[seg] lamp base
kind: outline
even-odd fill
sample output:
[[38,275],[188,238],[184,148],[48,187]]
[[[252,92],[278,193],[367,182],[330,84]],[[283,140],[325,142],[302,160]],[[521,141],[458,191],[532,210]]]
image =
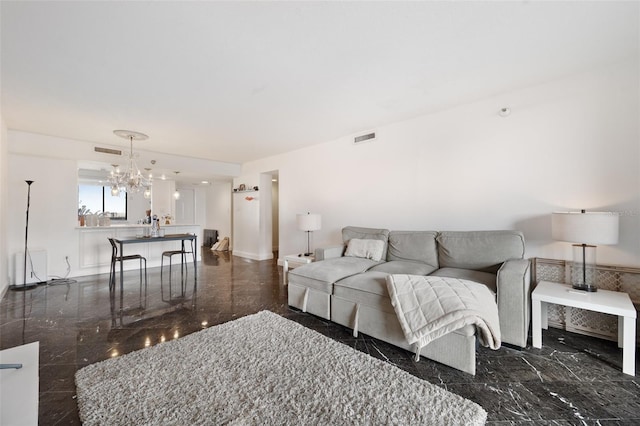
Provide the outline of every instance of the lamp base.
[[587,292],[597,292],[597,287],[590,285],[575,284],[571,286],[574,289]]
[[35,289],[37,287],[38,283],[28,283],[30,284],[18,285],[10,285],[9,284],[8,289],[14,291],[23,291]]
[[596,282],[597,284],[596,261],[596,246],[584,244],[573,244],[573,254],[574,262],[571,268],[571,284],[574,289],[587,292],[597,292]]
[[298,257],[309,257],[313,255],[313,253],[305,253],[301,254],[298,254]]

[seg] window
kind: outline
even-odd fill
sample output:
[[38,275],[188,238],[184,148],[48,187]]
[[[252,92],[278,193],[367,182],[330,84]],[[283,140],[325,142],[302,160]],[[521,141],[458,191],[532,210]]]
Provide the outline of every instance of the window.
[[127,196],[126,192],[121,192],[120,196],[111,196],[111,188],[99,185],[81,184],[79,187],[79,210],[84,206],[88,213],[94,214],[106,212],[112,220],[127,220]]

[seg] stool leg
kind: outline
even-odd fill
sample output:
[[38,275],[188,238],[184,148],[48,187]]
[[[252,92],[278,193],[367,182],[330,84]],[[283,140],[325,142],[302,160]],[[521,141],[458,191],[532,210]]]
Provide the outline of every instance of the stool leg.
[[186,260],[186,253],[184,250],[184,243],[183,245],[183,250],[181,254],[181,296],[185,298],[185,289],[186,285],[185,280],[185,272],[189,273],[188,272],[188,270]]
[[144,262],[144,267],[145,281],[144,288],[145,286],[144,297],[144,308],[146,308],[147,289],[148,283],[147,263],[146,258],[143,258]]
[[140,277],[139,294],[140,300],[142,296],[142,294],[143,276],[142,263],[143,258],[140,258],[139,261],[139,269]]
[[109,283],[109,288],[110,292],[112,290],[113,274],[113,260],[111,260],[110,268]]
[[164,258],[165,257],[163,254],[161,257],[161,283],[162,281],[163,266]]
[[173,295],[172,292],[172,255],[170,255],[169,258],[169,271],[170,275],[169,280],[169,300],[172,300]]
[[161,297],[162,301],[165,301],[164,296],[164,288],[163,273],[162,275],[163,269],[163,263],[164,255],[162,256],[161,265]]
[[109,287],[110,291],[113,291],[115,287],[115,260],[113,256],[112,255],[111,262],[110,270],[109,283]]

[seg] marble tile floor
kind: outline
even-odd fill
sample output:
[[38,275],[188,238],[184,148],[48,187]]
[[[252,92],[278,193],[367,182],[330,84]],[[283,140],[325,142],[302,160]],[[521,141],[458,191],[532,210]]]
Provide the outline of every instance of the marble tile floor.
[[119,296],[112,298],[108,289],[108,274],[81,277],[70,283],[59,281],[27,291],[8,291],[0,303],[0,349],[40,340],[40,391],[39,420],[41,425],[80,425],[75,397],[74,373],[83,366],[149,346],[265,309],[275,312],[377,358],[382,359],[416,376],[477,402],[488,411],[488,424],[593,425],[640,425],[640,379],[621,373],[622,351],[612,342],[553,329],[543,332],[543,349],[502,347],[498,352],[478,347],[477,375],[472,376],[423,358],[416,363],[409,352],[363,335],[353,338],[349,329],[287,307],[287,287],[282,285],[281,270],[274,261],[255,261],[203,249],[203,261],[199,264],[197,286],[194,286],[193,271],[189,269],[183,287],[178,267],[169,281],[166,267],[162,281],[159,268],[149,269],[149,286],[141,295],[135,271],[125,272],[125,288],[121,315]]

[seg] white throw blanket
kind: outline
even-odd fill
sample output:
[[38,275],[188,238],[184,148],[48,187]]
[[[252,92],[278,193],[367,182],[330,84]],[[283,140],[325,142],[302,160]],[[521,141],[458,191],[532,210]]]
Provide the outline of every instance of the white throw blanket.
[[408,343],[417,345],[416,359],[419,359],[420,350],[430,342],[444,335],[471,324],[476,326],[480,343],[493,349],[498,349],[501,344],[498,311],[494,295],[485,285],[463,279],[443,277],[396,274],[387,277],[387,286],[391,300]]

